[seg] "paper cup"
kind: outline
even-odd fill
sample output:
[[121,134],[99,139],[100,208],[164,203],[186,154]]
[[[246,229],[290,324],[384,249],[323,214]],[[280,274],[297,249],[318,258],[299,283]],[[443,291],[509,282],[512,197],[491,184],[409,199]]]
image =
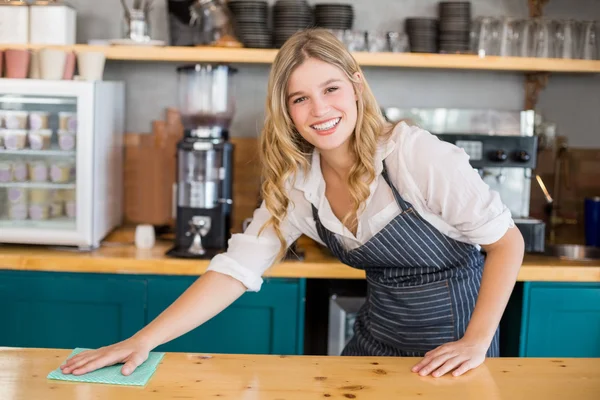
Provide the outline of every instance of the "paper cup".
[[42,49],[40,52],[40,68],[41,78],[47,80],[61,80],[64,74],[67,55],[65,51],[52,49]]
[[91,81],[103,80],[103,75],[105,63],[105,57],[104,53],[100,52],[81,52],[77,54],[78,69],[80,77],[84,80]]

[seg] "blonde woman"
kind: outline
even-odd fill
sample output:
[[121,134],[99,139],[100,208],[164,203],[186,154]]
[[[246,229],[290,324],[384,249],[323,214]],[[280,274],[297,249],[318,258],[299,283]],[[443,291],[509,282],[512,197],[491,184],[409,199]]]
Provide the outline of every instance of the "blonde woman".
[[[245,233],[232,236],[227,252],[216,256],[205,273],[163,313],[134,336],[122,342],[76,356],[62,367],[64,373],[82,374],[107,365],[123,362],[122,372],[127,375],[146,359],[150,350],[189,331],[217,315],[246,291],[259,291],[263,273],[282,257],[288,245],[304,234],[328,247],[344,264],[367,271],[368,297],[356,320],[354,335],[342,354],[352,356],[422,356],[412,370],[422,375],[440,376],[452,372],[456,377],[481,364],[487,356],[498,356],[498,326],[521,265],[524,249],[522,237],[496,192],[492,192],[471,167],[463,150],[442,141],[424,130],[403,124],[387,125],[358,64],[334,36],[323,30],[308,30],[291,37],[279,51],[270,72],[265,125],[260,139],[264,182],[262,189],[263,202]],[[488,253],[484,261],[479,247]]]

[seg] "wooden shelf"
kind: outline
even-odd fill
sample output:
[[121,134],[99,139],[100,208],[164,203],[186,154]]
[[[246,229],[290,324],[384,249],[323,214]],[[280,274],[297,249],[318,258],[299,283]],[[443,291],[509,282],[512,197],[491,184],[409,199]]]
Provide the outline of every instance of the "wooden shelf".
[[[600,73],[600,61],[596,60],[548,59],[536,58],[504,57],[491,56],[481,57],[474,55],[404,53],[378,53],[358,52],[353,54],[361,66],[443,69],[510,71],[535,72],[588,73]],[[63,46],[28,45],[4,45],[3,48],[37,48],[48,47],[59,48],[77,51],[103,51],[109,60],[140,61],[169,62],[218,62],[250,64],[268,64],[272,63],[277,53],[276,49],[227,48],[203,47],[184,47],[168,46],[164,47],[130,46],[91,46],[85,45]]]

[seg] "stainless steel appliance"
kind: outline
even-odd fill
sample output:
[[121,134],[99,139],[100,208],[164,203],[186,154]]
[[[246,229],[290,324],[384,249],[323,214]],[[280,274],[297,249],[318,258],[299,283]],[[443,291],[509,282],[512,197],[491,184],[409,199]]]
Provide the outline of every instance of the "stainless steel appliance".
[[339,356],[346,345],[353,335],[355,319],[358,312],[365,301],[365,297],[359,296],[339,296],[336,293],[329,298],[329,313],[328,330],[327,355]]
[[196,64],[178,68],[179,92],[179,106],[185,133],[184,137],[178,144],[178,166],[176,190],[176,231],[175,246],[167,254],[176,257],[199,258],[209,258],[226,248],[230,233],[232,204],[233,144],[228,142],[229,128],[234,112],[234,86],[233,75],[237,71],[228,65],[216,64]]
[[509,111],[466,109],[410,109],[388,108],[383,111],[387,119],[391,121],[406,120],[436,135],[441,139],[464,149],[470,157],[470,163],[479,173],[482,178],[494,191],[498,192],[502,200],[506,204],[525,239],[527,252],[543,252],[545,240],[545,222],[530,217],[530,201],[532,172],[537,163],[538,139],[534,133],[535,123],[535,111]]

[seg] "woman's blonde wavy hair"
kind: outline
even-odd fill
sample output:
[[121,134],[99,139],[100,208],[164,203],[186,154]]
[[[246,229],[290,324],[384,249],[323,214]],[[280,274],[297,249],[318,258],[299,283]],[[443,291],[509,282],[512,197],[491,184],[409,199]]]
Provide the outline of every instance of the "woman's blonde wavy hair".
[[[271,224],[282,246],[276,261],[281,260],[287,249],[287,242],[281,231],[281,225],[285,218],[290,204],[287,185],[291,177],[295,178],[298,169],[302,168],[306,175],[310,167],[310,157],[313,147],[296,130],[289,114],[287,103],[287,87],[291,74],[308,58],[317,59],[337,67],[344,72],[353,85],[358,98],[357,105],[357,119],[354,133],[350,139],[350,148],[357,161],[348,175],[348,183],[353,202],[353,209],[344,219],[345,224],[350,216],[358,212],[369,195],[369,185],[375,177],[374,160],[377,146],[380,139],[388,136],[390,132],[376,100],[366,81],[358,64],[343,44],[329,31],[322,29],[308,29],[297,33],[288,39],[277,53],[270,72],[266,105],[266,120],[259,140],[263,182],[261,189],[261,194],[271,218],[261,227],[261,232]],[[354,76],[357,71],[362,79],[357,80]]]

